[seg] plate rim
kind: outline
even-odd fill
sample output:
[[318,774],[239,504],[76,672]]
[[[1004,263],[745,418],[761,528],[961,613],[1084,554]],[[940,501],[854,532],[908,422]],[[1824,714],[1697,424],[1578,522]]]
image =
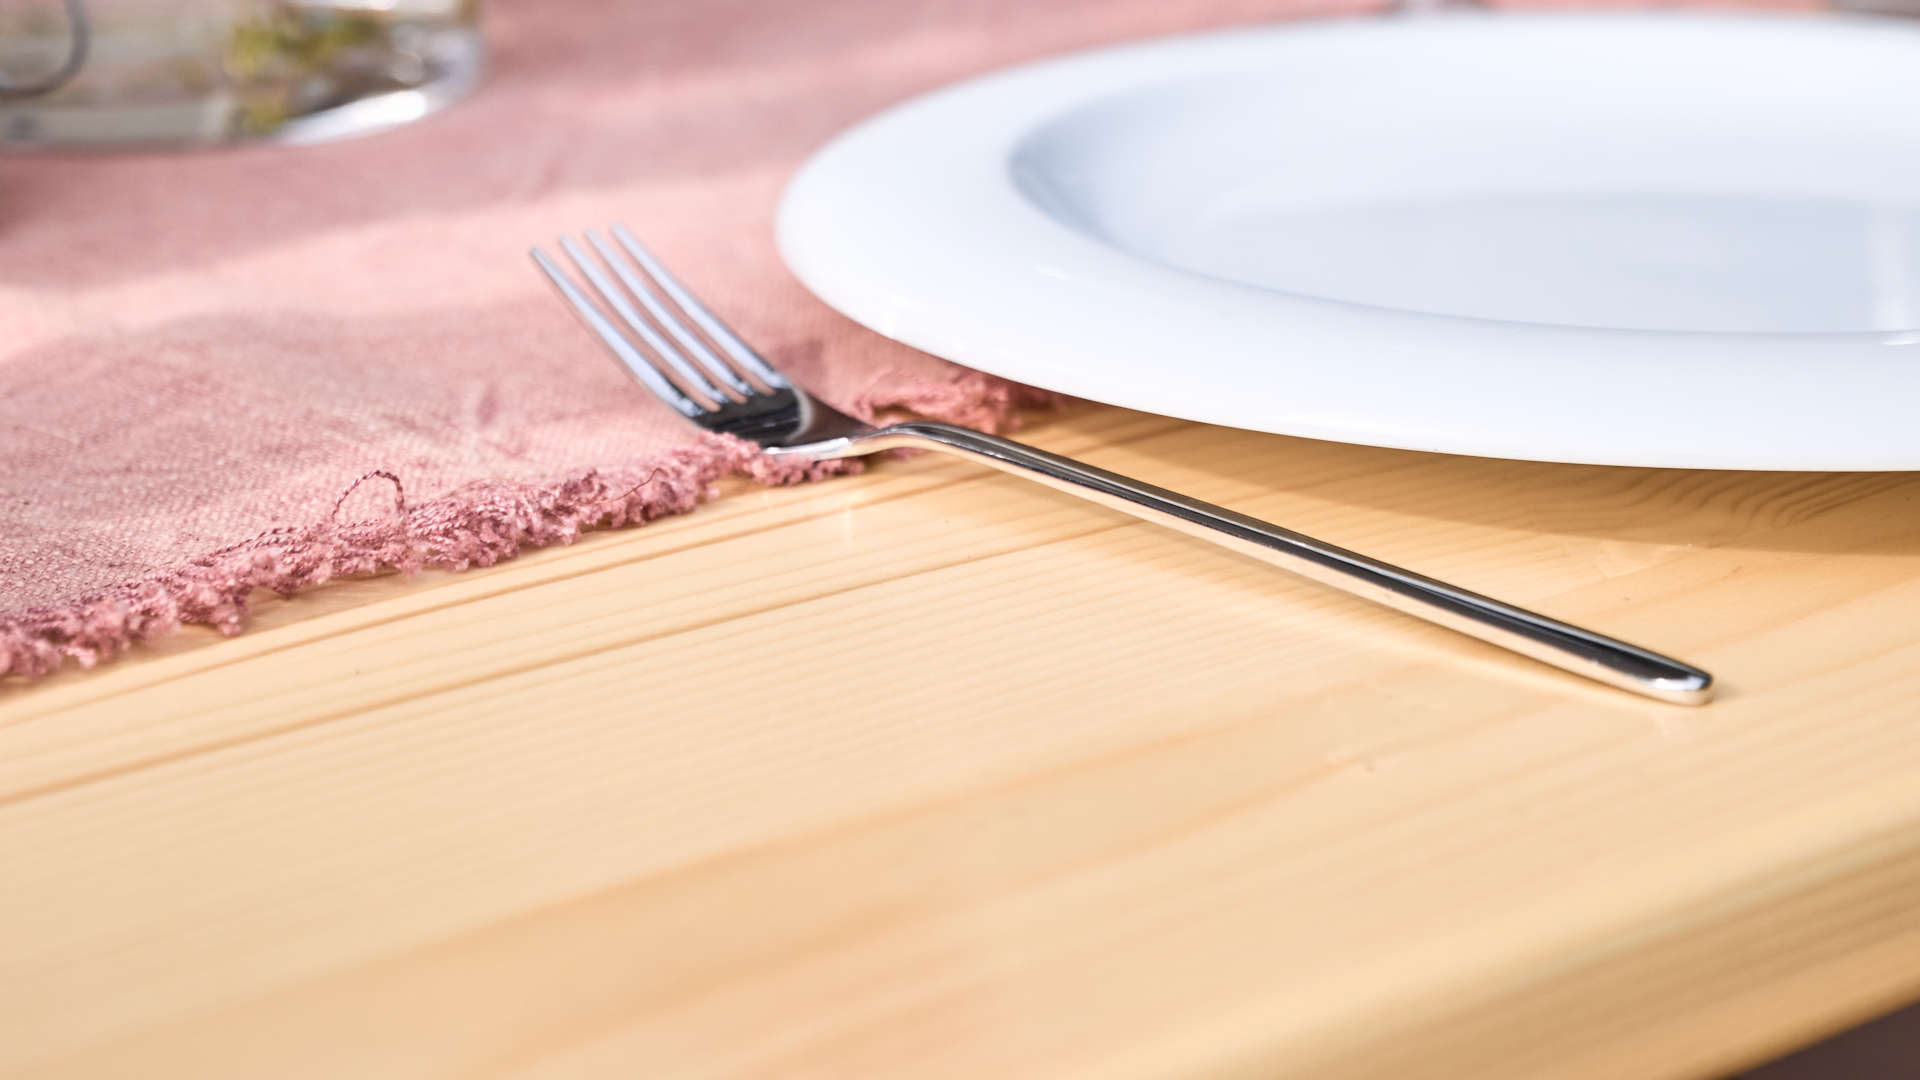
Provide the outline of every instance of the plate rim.
[[[1841,391],[1874,389],[1870,377],[1920,362],[1920,333],[1872,331],[1781,333],[1577,327],[1418,312],[1277,291],[1161,264],[1101,242],[1054,219],[1017,190],[1006,164],[1014,148],[1037,126],[1124,87],[1142,87],[1155,72],[1191,71],[1192,56],[1218,50],[1250,52],[1327,35],[1506,32],[1515,27],[1700,28],[1853,35],[1885,23],[1866,16],[1656,11],[1431,14],[1412,19],[1366,16],[1303,20],[1174,35],[1067,54],[969,78],[898,103],[840,134],[810,157],[786,186],[777,211],[776,239],[786,265],[820,299],[870,329],[921,350],[1016,381],[1147,412],[1268,432],[1405,449],[1531,460],[1662,467],[1863,471],[1920,469],[1920,438],[1900,449],[1836,428],[1832,444],[1779,452],[1764,434],[1794,420],[1778,407],[1783,398],[1813,406],[1845,399]],[[1371,408],[1352,408],[1318,362],[1291,366],[1297,400],[1264,411],[1181,387],[1092,387],[1080,375],[1119,339],[1089,321],[1090,305],[1129,300],[1124,322],[1145,349],[1170,342],[1147,325],[1152,318],[1196,314],[1275,344],[1306,338],[1331,352],[1330,361],[1352,363],[1359,350],[1414,342],[1429,350],[1506,352],[1474,362],[1469,389],[1527,409],[1529,396],[1594,377],[1577,389],[1620,413],[1615,429],[1635,432],[1640,443],[1500,430],[1483,402],[1425,417],[1409,409],[1423,374],[1403,363],[1367,362],[1376,393]],[[1703,447],[1675,438],[1675,425],[1719,409],[1754,409],[1743,444]],[[1749,378],[1719,387],[1690,376],[1689,366],[1724,367],[1737,353],[1741,371],[1762,371],[1779,389],[1756,397]],[[1020,273],[967,240],[984,219],[1019,244]],[[1517,369],[1511,359],[1545,350],[1560,356],[1560,376]],[[914,129],[939,132],[935,154],[914,159],[902,151],[929,145]],[[972,301],[961,318],[939,300],[955,293]],[[1812,380],[1844,358],[1840,386]],[[1007,329],[1012,324],[1056,327],[1051,336]],[[951,213],[927,213],[935,188]],[[1050,289],[1051,311],[1034,306],[1042,284]],[[939,254],[913,267],[914,248]]]

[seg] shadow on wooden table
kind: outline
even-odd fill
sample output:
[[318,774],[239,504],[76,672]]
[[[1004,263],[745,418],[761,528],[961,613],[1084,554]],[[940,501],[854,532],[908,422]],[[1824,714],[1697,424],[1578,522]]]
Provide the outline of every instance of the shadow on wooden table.
[[1906,1080],[1920,1073],[1920,1004],[1915,1004],[1749,1071],[1726,1080]]
[[1550,464],[1387,449],[1247,432],[1231,432],[1229,453],[1218,440],[1147,439],[1129,448],[1139,455],[1166,463],[1168,475],[1190,470],[1339,505],[1451,522],[1638,543],[1820,553],[1870,549],[1880,554],[1920,553],[1920,530],[1885,530],[1889,517],[1910,517],[1920,506],[1920,474],[1749,472]]

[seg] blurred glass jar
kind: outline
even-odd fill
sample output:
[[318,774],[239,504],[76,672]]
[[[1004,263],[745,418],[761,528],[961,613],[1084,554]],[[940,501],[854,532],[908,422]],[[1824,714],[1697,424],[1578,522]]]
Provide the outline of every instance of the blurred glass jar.
[[312,141],[384,129],[425,115],[472,88],[483,63],[478,0],[0,0],[0,146],[45,146],[211,143],[241,140]]

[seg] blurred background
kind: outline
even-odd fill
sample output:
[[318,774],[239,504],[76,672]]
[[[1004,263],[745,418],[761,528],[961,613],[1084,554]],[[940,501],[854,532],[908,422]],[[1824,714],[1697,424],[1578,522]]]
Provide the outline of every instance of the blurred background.
[[0,137],[9,143],[59,146],[212,142],[240,139],[306,140],[367,132],[418,118],[471,89],[483,64],[478,0],[10,0],[0,7]]

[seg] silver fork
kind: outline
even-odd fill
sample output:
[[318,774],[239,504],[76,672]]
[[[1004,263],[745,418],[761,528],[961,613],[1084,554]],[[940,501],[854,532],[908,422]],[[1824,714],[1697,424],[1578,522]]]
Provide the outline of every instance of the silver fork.
[[559,243],[600,304],[537,246],[530,255],[582,320],[636,379],[677,412],[702,428],[750,439],[772,456],[821,460],[866,455],[903,446],[950,452],[1267,561],[1290,571],[1586,677],[1664,701],[1697,706],[1710,700],[1714,686],[1710,674],[1683,662],[1444,583],[1227,509],[997,436],[939,422],[911,421],[876,427],[840,413],[783,377],[686,290],[623,226],[613,227],[613,243],[593,230],[584,234],[598,261],[569,236]]

